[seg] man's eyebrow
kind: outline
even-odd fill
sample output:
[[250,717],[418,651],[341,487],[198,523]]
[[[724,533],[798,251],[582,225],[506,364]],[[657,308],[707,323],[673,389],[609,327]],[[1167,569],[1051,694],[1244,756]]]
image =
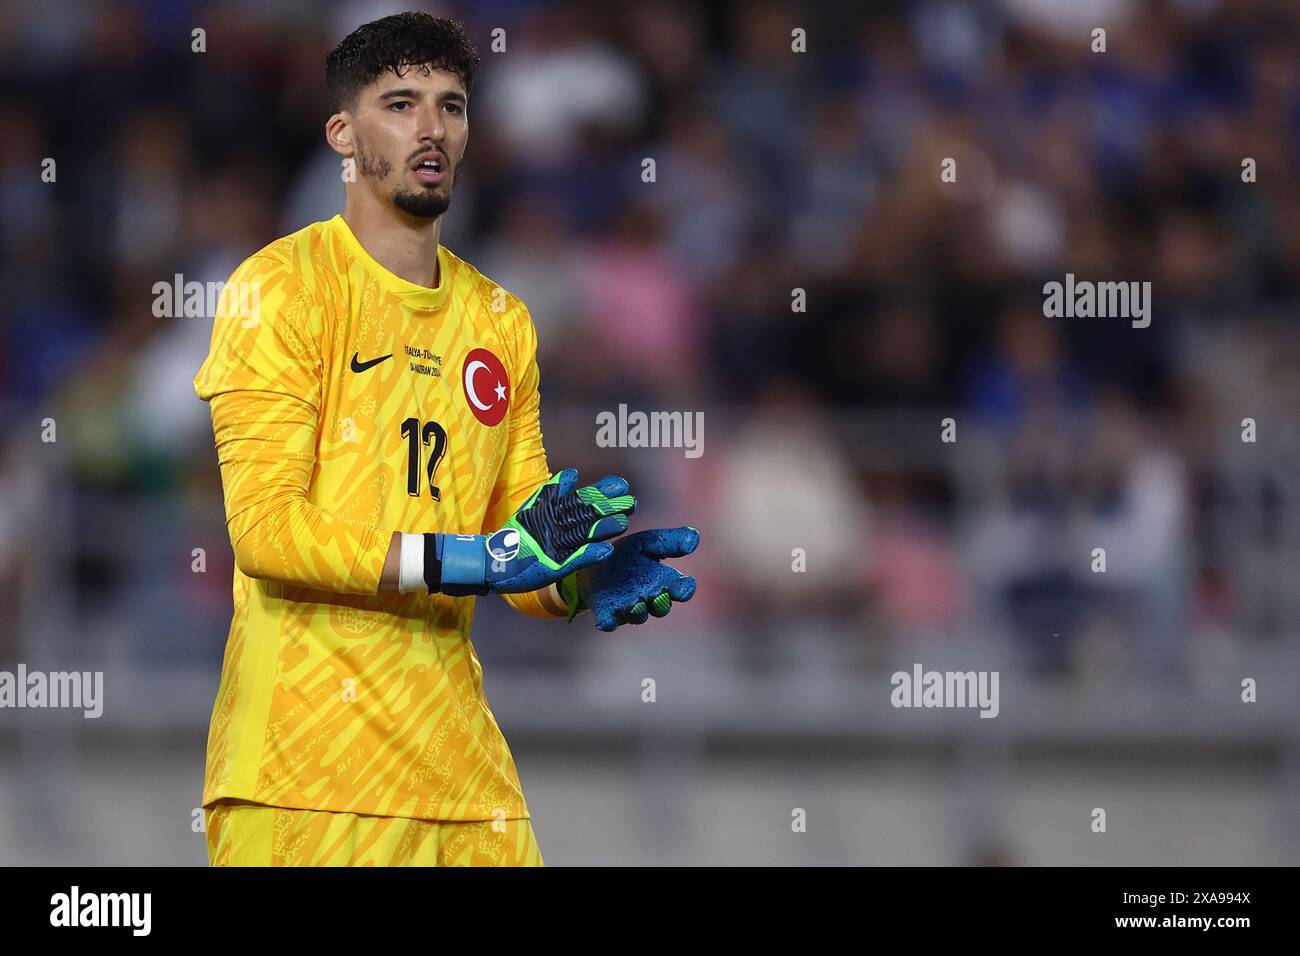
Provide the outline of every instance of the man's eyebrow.
[[[400,98],[420,99],[424,95],[419,91],[412,88],[399,88],[380,94],[380,100],[386,100]],[[464,105],[467,101],[465,95],[457,91],[451,90],[437,95],[437,99],[448,100],[454,100]]]

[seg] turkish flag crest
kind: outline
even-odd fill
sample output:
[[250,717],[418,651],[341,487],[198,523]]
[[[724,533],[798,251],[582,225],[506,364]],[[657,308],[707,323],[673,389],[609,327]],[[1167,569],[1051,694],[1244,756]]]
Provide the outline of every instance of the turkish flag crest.
[[492,352],[482,348],[475,348],[468,353],[463,366],[462,381],[466,399],[474,416],[485,426],[494,426],[502,421],[508,408],[510,393],[510,383],[504,365]]

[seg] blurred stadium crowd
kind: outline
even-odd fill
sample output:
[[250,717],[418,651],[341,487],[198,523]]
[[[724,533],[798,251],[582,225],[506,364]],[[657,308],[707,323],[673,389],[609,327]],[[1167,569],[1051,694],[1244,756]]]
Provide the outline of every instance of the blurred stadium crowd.
[[[1300,6],[1289,2],[1066,0],[600,4],[502,1],[423,6],[464,20],[479,43],[484,63],[472,101],[469,159],[444,230],[444,243],[528,303],[539,331],[545,437],[553,466],[628,473],[645,504],[640,525],[689,522],[704,530],[702,550],[684,566],[701,581],[698,599],[665,622],[732,646],[747,667],[777,667],[799,640],[832,642],[869,669],[904,647],[961,640],[978,630],[1013,636],[1026,666],[1045,675],[1138,674],[1184,680],[1229,637],[1271,641],[1296,627],[1294,453],[1296,305],[1300,292]],[[341,209],[340,164],[324,143],[323,54],[353,26],[403,6],[368,2],[19,2],[0,8],[0,428],[0,581],[11,593],[60,590],[75,598],[78,617],[117,615],[133,659],[217,662],[228,622],[230,567],[208,412],[189,385],[208,347],[208,320],[154,316],[155,282],[220,281],[261,245]],[[1065,277],[1153,282],[1153,323],[1043,317],[1042,285]],[[704,411],[704,451],[596,449],[596,412],[629,409]],[[540,626],[485,607],[475,633],[480,652],[523,664],[562,661],[587,638],[512,640]],[[0,661],[20,654],[20,608],[0,614]],[[56,446],[35,443],[44,417],[57,422]],[[191,573],[192,548],[205,547],[209,574]],[[1241,442],[1244,417],[1258,421],[1259,443]],[[1092,573],[1092,548],[1107,548],[1107,573]],[[505,28],[506,53],[489,52],[493,28]],[[793,28],[807,30],[807,53],[791,52]],[[41,182],[43,158],[57,159],[57,182]],[[1093,27],[1106,27],[1106,53],[1091,51]],[[206,53],[190,52],[193,28],[206,30]],[[939,180],[944,159],[956,159],[956,183]],[[958,441],[940,442],[941,420],[951,417]],[[642,181],[643,158],[656,159],[656,182]]]

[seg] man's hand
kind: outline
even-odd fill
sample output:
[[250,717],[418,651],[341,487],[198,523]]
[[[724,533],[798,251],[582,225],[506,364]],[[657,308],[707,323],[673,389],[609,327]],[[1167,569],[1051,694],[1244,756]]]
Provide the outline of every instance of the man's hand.
[[610,557],[615,549],[605,541],[622,533],[628,527],[628,518],[637,504],[625,479],[609,475],[593,485],[577,488],[578,471],[567,469],[556,473],[515,512],[502,529],[490,535],[439,535],[437,558],[440,564],[440,591],[452,595],[525,592],[537,590]]
[[660,562],[664,559],[684,556],[694,552],[701,537],[696,529],[688,526],[671,529],[658,529],[639,532],[620,539],[612,546],[613,554],[609,559],[569,574],[560,581],[558,589],[570,610],[570,620],[581,610],[592,609],[596,627],[603,631],[613,631],[623,623],[642,624],[651,616],[662,617],[668,614],[674,601],[689,601],[696,591],[696,580]]

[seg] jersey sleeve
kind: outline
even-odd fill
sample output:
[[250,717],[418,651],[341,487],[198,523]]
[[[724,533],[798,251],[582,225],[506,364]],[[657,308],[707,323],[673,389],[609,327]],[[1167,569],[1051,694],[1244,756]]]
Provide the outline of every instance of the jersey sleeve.
[[[194,380],[196,394],[210,404],[225,501],[227,526],[238,569],[248,576],[322,590],[369,595],[377,593],[391,535],[366,524],[329,513],[309,501],[308,488],[315,465],[323,357],[320,309],[302,282],[285,263],[254,256],[235,272],[217,309],[209,355]],[[235,287],[252,293],[229,292]]]
[[[540,426],[540,395],[536,332],[530,314],[521,304],[516,343],[516,369],[520,370],[510,417],[508,447],[490,498],[482,531],[489,534],[500,528],[529,496],[548,479],[550,474]],[[563,616],[543,603],[540,591],[502,595],[512,608],[531,617],[549,619]]]
[[206,401],[225,392],[245,390],[273,392],[296,398],[319,412],[321,397],[324,329],[321,309],[305,282],[288,263],[265,255],[255,255],[239,266],[224,287],[216,309],[209,354],[193,381],[197,396]]

